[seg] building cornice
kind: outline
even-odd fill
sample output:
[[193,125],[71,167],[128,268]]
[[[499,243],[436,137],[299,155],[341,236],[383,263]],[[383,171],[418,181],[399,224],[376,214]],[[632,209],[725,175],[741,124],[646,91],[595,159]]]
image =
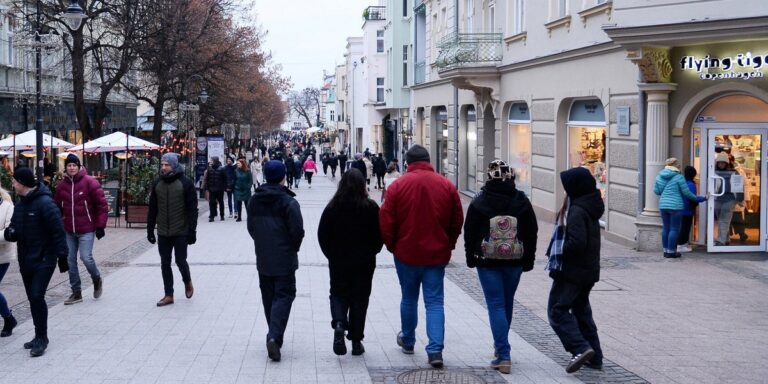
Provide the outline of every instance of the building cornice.
[[426,82],[416,85],[411,86],[412,91],[413,90],[419,90],[442,85],[451,84],[451,80],[449,79],[442,79],[434,81]]
[[702,44],[736,40],[751,40],[768,38],[768,16],[759,17],[713,20],[692,21],[680,23],[639,26],[630,27],[608,26],[603,27],[604,32],[615,42],[627,48],[636,48],[646,45],[674,46]]
[[613,42],[607,42],[562,52],[546,56],[503,65],[498,67],[499,73],[504,73],[555,63],[579,59],[585,57],[612,52],[623,51],[623,48]]

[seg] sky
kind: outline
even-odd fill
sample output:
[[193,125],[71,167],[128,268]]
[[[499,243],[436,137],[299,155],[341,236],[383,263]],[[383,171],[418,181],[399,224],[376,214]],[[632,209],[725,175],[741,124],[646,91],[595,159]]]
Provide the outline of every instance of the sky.
[[253,0],[252,10],[256,15],[256,21],[263,29],[268,31],[263,47],[266,52],[272,51],[273,63],[282,65],[282,73],[290,77],[295,89],[299,90],[309,86],[321,87],[323,68],[333,74],[336,65],[342,63],[346,44],[346,38],[352,36],[362,36],[363,10],[370,5],[378,5],[378,0]]

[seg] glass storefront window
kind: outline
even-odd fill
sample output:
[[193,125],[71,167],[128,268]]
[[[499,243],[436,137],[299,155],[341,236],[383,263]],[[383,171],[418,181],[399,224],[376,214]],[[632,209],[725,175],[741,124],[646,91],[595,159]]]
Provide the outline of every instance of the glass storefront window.
[[530,197],[531,191],[530,169],[531,165],[531,151],[530,128],[530,124],[520,124],[508,123],[508,158],[509,164],[514,170],[516,188]]
[[604,200],[605,196],[607,183],[606,150],[606,127],[589,127],[569,126],[569,167],[576,167],[581,166],[588,169],[595,178],[598,187]]
[[467,189],[471,191],[475,191],[477,182],[476,178],[477,172],[477,126],[476,115],[474,107],[470,107],[467,111],[466,147],[467,165]]

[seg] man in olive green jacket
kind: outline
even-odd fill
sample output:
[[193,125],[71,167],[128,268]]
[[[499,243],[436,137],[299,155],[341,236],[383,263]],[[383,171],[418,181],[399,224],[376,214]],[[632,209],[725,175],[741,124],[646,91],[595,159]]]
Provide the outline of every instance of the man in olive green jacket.
[[194,292],[187,260],[187,246],[196,243],[196,230],[198,214],[197,199],[193,181],[184,175],[183,169],[178,160],[178,153],[165,153],[161,159],[161,176],[152,186],[147,223],[147,238],[150,243],[154,244],[156,240],[154,233],[155,225],[157,225],[158,247],[161,258],[161,268],[165,292],[164,297],[156,303],[158,307],[174,304],[173,275],[171,267],[172,254],[175,248],[176,263],[181,273],[185,288],[185,294],[187,298],[191,298]]

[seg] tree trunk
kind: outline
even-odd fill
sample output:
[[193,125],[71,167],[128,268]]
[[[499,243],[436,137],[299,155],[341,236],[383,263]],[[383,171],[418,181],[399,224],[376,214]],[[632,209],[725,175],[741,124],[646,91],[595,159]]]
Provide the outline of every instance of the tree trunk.
[[101,137],[101,127],[97,125],[97,127],[91,127],[87,112],[84,95],[85,83],[85,72],[84,42],[82,29],[72,32],[72,66],[74,99],[74,105],[79,128],[83,134],[83,141],[90,139]]
[[154,119],[153,126],[152,141],[157,144],[160,144],[162,133],[162,128],[164,120],[163,114],[165,99],[163,95],[165,95],[166,91],[165,87],[161,86],[157,94],[158,95],[154,105]]

